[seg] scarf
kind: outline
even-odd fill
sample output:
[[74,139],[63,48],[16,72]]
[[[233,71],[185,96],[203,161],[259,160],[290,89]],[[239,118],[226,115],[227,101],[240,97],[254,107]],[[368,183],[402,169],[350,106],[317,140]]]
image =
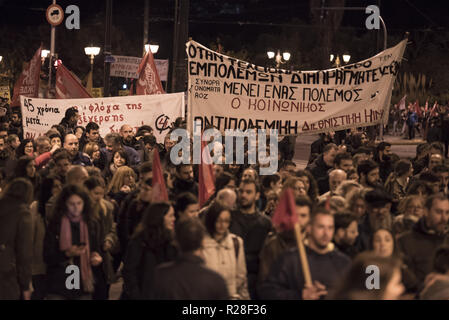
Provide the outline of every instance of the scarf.
[[60,235],[60,250],[65,251],[71,248],[72,244],[72,236],[70,222],[80,222],[80,241],[86,244],[86,249],[84,253],[80,255],[81,273],[82,282],[84,291],[89,293],[93,292],[94,288],[93,283],[93,278],[92,271],[90,263],[90,250],[88,229],[87,225],[81,216],[77,217],[72,216],[69,214],[62,216]]

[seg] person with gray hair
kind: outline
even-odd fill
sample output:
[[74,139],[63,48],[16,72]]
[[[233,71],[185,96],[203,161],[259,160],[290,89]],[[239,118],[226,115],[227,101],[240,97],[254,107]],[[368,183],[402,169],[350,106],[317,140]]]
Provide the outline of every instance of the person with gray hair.
[[66,184],[73,184],[77,185],[82,186],[84,183],[89,177],[88,171],[83,166],[77,165],[73,165],[75,166],[71,166],[71,167],[66,174]]
[[221,190],[217,193],[217,195],[216,200],[231,209],[235,209],[237,197],[235,191],[229,188],[225,188]]
[[319,197],[318,200],[321,201],[333,196],[336,195],[336,191],[339,185],[345,180],[347,176],[346,172],[340,169],[333,169],[329,174],[329,184],[330,190]]
[[120,134],[116,133],[108,133],[104,139],[106,147],[100,149],[100,151],[109,164],[112,160],[112,157],[115,152],[120,149],[123,149],[127,155],[129,160],[129,166],[133,167],[133,168],[139,165],[141,161],[140,157],[138,153],[135,149],[130,147],[123,144]]

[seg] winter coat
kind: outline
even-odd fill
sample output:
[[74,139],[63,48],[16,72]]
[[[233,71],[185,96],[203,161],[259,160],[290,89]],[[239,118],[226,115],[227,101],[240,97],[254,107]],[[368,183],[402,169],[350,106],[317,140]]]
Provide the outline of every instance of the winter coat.
[[249,295],[247,285],[247,274],[243,241],[241,238],[229,232],[222,241],[218,242],[213,238],[208,235],[206,235],[204,239],[202,253],[206,266],[220,274],[225,279],[230,296],[230,299],[246,300],[249,299]]
[[42,275],[46,274],[46,266],[44,262],[43,255],[43,251],[45,234],[46,226],[44,220],[42,216],[38,211],[38,201],[34,201],[30,207],[32,222],[32,241],[33,246],[32,253],[33,251],[32,268],[32,275]]
[[147,299],[151,299],[153,294],[155,278],[154,277],[155,267],[162,263],[171,261],[175,259],[177,254],[177,250],[171,243],[167,243],[156,250],[152,250],[145,245],[143,239],[143,234],[140,234],[130,239],[127,251],[124,260],[124,267],[122,272],[124,281],[124,289],[126,297],[133,300]]
[[333,168],[329,167],[324,161],[322,153],[313,163],[309,164],[306,168],[309,172],[310,171],[317,181],[322,178],[325,178],[328,174],[328,170]]
[[[284,253],[274,263],[267,278],[262,285],[260,289],[260,298],[274,300],[302,300],[302,293],[305,283],[298,248],[293,248]],[[312,279],[318,281],[325,286],[328,292],[336,288],[344,275],[350,266],[351,262],[350,258],[343,254],[330,243],[329,250],[326,254],[320,254],[306,246],[306,253],[309,264]]]
[[204,266],[204,260],[201,258],[192,254],[181,254],[175,261],[158,266],[155,271],[154,293],[153,298],[159,300],[225,300],[229,299],[229,295],[226,283],[222,276],[216,272]]
[[[67,266],[72,265],[78,266],[81,275],[80,257],[67,257],[64,251],[60,251],[60,221],[51,221],[45,235],[44,244],[44,260],[47,266],[48,293],[62,296],[68,299],[76,299],[84,295],[88,295],[90,293],[84,291],[82,284],[79,290],[70,290],[66,288],[66,281],[69,274],[65,273]],[[102,244],[98,242],[100,231],[100,224],[95,220],[90,220],[88,226],[90,253],[95,252],[100,253],[100,247]],[[72,236],[72,245],[80,245],[80,227],[79,223],[70,223]]]
[[190,192],[195,195],[198,195],[198,183],[194,181],[187,181],[177,178],[173,181],[173,189],[172,189],[170,194],[170,198],[174,198],[180,194],[184,192]]
[[8,198],[4,198],[0,200],[0,296],[0,300],[7,300],[19,299],[23,291],[29,290],[32,276],[32,254],[33,250],[32,241],[32,222],[30,210],[26,205],[18,204],[16,199]]
[[434,254],[437,248],[444,243],[447,243],[449,239],[447,234],[436,234],[435,231],[428,229],[425,223],[425,218],[421,218],[414,226],[412,230],[404,233],[398,239],[397,243],[399,251],[403,254],[404,262],[416,277],[419,283],[423,283],[426,276],[433,271],[433,260]]
[[276,261],[279,256],[288,250],[297,246],[295,234],[291,231],[286,231],[277,233],[273,232],[268,235],[262,248],[259,256],[260,258],[259,270],[258,279],[259,284],[263,283],[269,273],[272,264]]

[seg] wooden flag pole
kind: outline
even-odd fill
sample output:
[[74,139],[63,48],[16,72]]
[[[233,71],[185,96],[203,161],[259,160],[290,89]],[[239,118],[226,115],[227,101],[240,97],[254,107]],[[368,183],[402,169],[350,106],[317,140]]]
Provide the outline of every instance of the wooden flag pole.
[[307,287],[312,285],[312,280],[309,266],[303,241],[301,230],[299,223],[298,222],[294,224],[295,234],[299,251],[300,259],[304,277],[305,281],[305,286]]

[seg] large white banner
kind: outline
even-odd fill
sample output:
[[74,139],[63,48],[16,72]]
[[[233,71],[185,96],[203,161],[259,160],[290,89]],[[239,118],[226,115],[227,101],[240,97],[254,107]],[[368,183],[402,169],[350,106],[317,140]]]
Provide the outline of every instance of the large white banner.
[[228,129],[237,129],[244,130],[252,128],[265,129],[277,129],[280,135],[291,134],[316,133],[379,124],[383,117],[386,124],[393,86],[406,45],[406,39],[394,47],[381,52],[372,58],[338,68],[315,71],[293,71],[259,66],[217,53],[194,41],[187,42],[189,83],[188,88],[188,103],[189,117],[188,122],[190,129],[194,120],[200,120],[203,128],[207,125],[215,125],[219,130]]
[[158,142],[162,143],[165,136],[168,132],[177,117],[184,117],[184,92],[169,94],[132,96],[99,98],[69,99],[46,99],[30,98],[22,96],[20,99],[23,118],[24,138],[34,138],[45,133],[50,129],[52,125],[59,124],[68,108],[73,107],[78,109],[80,117],[78,124],[85,127],[89,122],[96,122],[100,127],[100,134],[104,137],[107,133],[114,132],[119,132],[121,126],[125,124],[131,125],[136,133],[137,128],[143,125],[149,125],[153,128],[154,134]]

